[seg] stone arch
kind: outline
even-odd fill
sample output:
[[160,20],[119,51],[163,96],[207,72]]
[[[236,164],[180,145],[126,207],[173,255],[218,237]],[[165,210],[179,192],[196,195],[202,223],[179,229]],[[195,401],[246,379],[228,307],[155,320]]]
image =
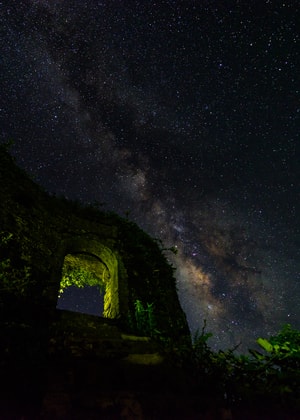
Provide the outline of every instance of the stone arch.
[[101,262],[106,269],[106,272],[104,277],[105,285],[104,304],[103,317],[110,318],[118,318],[120,315],[119,280],[118,272],[119,272],[118,256],[109,246],[101,242],[98,238],[92,237],[89,235],[80,235],[63,240],[62,245],[59,272],[62,273],[62,269],[66,255],[88,255],[95,258]]

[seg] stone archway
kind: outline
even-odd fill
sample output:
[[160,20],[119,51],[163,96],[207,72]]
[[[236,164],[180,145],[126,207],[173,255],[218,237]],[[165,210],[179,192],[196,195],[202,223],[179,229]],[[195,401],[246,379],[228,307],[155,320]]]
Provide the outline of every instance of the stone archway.
[[[118,267],[118,259],[115,253],[107,246],[103,244],[97,239],[86,236],[76,236],[76,237],[65,240],[63,244],[63,257],[61,261],[60,273],[64,274],[66,271],[65,267],[68,266],[69,273],[72,273],[72,263],[74,270],[74,276],[70,275],[70,281],[67,281],[65,286],[73,285],[77,286],[81,282],[80,288],[86,285],[92,285],[101,287],[104,292],[103,317],[110,318],[116,318],[120,316],[119,290]],[[76,273],[83,276],[76,285]],[[85,279],[84,272],[91,278]],[[62,284],[60,278],[60,290]]]
[[110,279],[110,273],[106,264],[97,257],[97,256],[85,253],[78,253],[74,254],[66,254],[64,261],[57,303],[57,309],[62,309],[104,317],[104,298],[106,289]]

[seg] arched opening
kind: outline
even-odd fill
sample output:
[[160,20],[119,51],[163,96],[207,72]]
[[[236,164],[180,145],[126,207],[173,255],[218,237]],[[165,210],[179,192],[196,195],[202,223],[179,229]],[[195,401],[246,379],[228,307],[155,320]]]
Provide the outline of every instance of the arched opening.
[[109,284],[110,274],[108,267],[100,258],[92,254],[79,252],[80,253],[68,254],[65,256],[62,271],[62,275],[57,303],[57,308],[99,316],[104,316],[104,300],[106,289]]
[[70,311],[96,315],[108,318],[116,318],[120,316],[119,297],[118,270],[118,259],[114,252],[106,246],[90,237],[78,237],[67,240],[63,245],[64,251],[60,271],[60,284],[58,288],[57,305],[57,309],[66,309]]

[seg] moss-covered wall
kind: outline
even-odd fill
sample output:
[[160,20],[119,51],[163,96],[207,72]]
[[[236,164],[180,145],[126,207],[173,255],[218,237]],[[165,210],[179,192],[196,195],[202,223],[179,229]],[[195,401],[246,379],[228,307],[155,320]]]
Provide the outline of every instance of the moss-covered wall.
[[[110,318],[118,318],[125,329],[129,312],[134,319],[135,303],[138,299],[143,305],[152,304],[157,329],[162,334],[175,340],[189,336],[189,332],[185,316],[180,306],[176,290],[176,284],[172,268],[168,263],[157,242],[144,232],[135,224],[114,214],[101,212],[94,208],[86,208],[75,202],[70,202],[63,198],[50,197],[20,169],[16,165],[4,148],[0,146],[0,232],[2,236],[0,255],[2,261],[9,259],[11,266],[18,267],[20,273],[29,267],[30,274],[22,288],[18,287],[17,279],[8,286],[3,287],[5,296],[2,300],[2,309],[8,301],[21,303],[26,307],[40,307],[44,317],[50,318],[56,307],[65,255],[69,254],[86,253],[99,259],[107,267],[108,273],[103,315]],[[9,234],[10,239],[5,241]]]

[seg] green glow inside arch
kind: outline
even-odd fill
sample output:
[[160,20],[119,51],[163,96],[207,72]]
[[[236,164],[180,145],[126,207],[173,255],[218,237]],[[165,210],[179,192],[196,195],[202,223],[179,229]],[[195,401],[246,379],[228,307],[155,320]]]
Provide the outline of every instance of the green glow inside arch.
[[75,286],[79,288],[82,288],[87,286],[98,287],[100,292],[104,293],[105,291],[107,281],[109,274],[107,267],[96,257],[88,254],[80,253],[78,254],[68,254],[65,256],[64,263],[62,270],[62,276],[58,296],[60,298],[65,289],[71,286]]

